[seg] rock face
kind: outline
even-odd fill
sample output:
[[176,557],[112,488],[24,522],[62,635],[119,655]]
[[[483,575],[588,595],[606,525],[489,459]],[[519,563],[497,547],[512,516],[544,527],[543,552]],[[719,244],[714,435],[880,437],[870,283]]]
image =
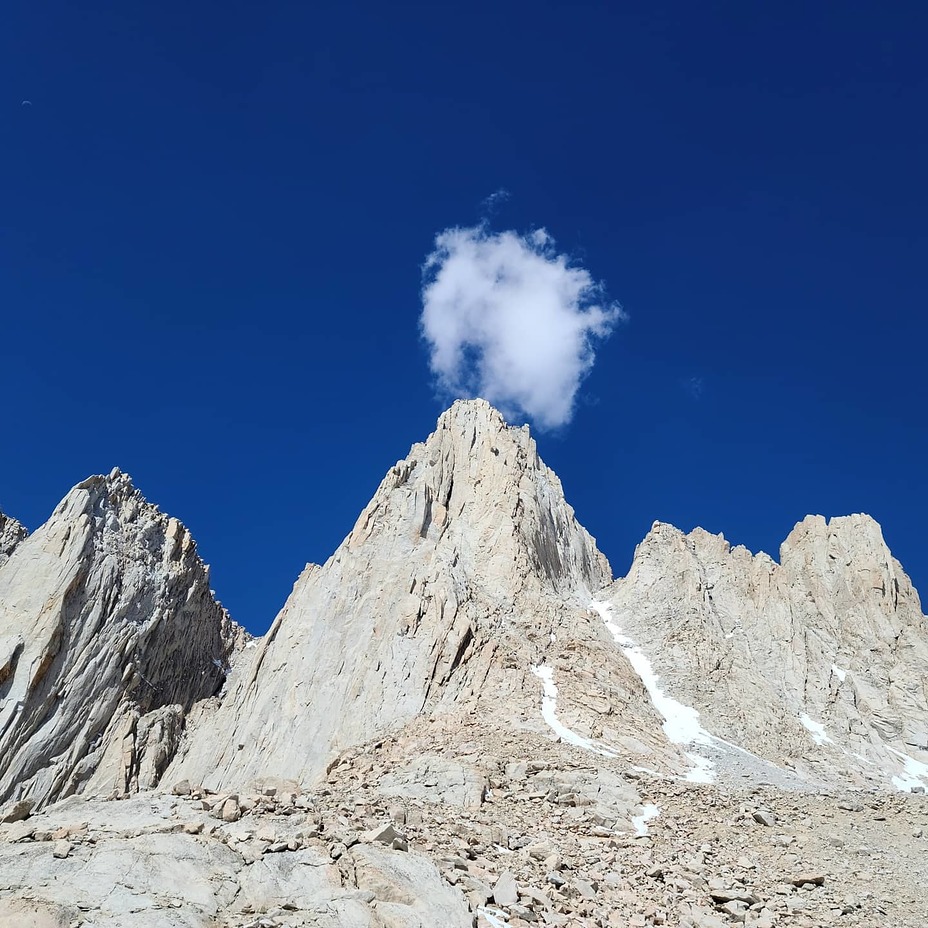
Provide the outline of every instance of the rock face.
[[323,567],[307,566],[282,611],[247,663],[240,663],[219,712],[195,727],[171,774],[217,788],[232,788],[270,774],[309,784],[341,750],[399,728],[420,715],[472,710],[503,728],[525,723],[545,731],[540,711],[543,683],[531,669],[550,664],[554,675],[561,652],[572,667],[571,641],[589,641],[584,657],[600,654],[600,664],[577,667],[568,687],[593,689],[598,699],[632,703],[631,717],[644,712],[643,728],[658,729],[659,723],[635,677],[587,607],[592,594],[611,579],[608,565],[565,501],[558,478],[541,462],[527,429],[508,428],[499,413],[483,401],[458,402],[439,419],[436,431],[390,470],[349,536]]
[[0,512],[0,568],[4,565],[14,550],[27,536],[27,530],[16,520]]
[[211,594],[208,573],[186,528],[144,500],[126,475],[114,470],[108,477],[93,477],[77,485],[57,508],[47,523],[16,546],[0,573],[0,802],[12,797],[33,801],[36,807],[76,792],[122,792],[156,784],[179,739],[184,715],[195,701],[213,695],[223,682],[230,655],[243,636]]
[[699,528],[687,535],[668,525],[657,523],[638,549],[630,572],[608,591],[615,622],[644,648],[671,694],[698,709],[707,730],[779,763],[785,762],[812,780],[847,778],[853,783],[910,789],[928,782],[928,628],[916,591],[885,543],[879,525],[867,515],[855,515],[829,520],[811,515],[798,524],[781,547],[779,565],[763,553],[755,555]]

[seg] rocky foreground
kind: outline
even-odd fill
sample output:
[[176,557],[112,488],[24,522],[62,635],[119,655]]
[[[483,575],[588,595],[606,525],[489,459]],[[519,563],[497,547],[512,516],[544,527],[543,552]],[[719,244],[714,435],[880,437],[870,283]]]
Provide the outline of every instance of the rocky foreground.
[[298,928],[434,928],[566,925],[599,928],[858,925],[867,928],[915,928],[928,922],[928,626],[917,594],[871,517],[807,518],[795,527],[775,561],[698,529],[688,534],[656,522],[624,578],[615,579],[525,429],[512,429],[483,401],[455,403],[428,439],[391,468],[343,544],[324,565],[307,565],[266,636],[253,640],[233,622],[209,589],[209,573],[184,525],[158,511],[119,470],[79,483],[35,533],[0,515],[0,928]]
[[[483,753],[477,767],[426,753],[417,754],[412,770],[394,761],[413,745],[386,743],[345,755],[314,791],[276,780],[251,793],[214,793],[186,782],[174,784],[174,795],[151,794],[110,801],[73,797],[25,819],[4,825],[0,847],[0,925],[67,926],[294,928],[305,926],[434,926],[495,928],[554,925],[620,928],[655,925],[695,928],[852,925],[880,928],[922,927],[928,919],[928,797],[896,794],[786,792],[759,785],[725,788],[675,782],[629,770],[609,776],[580,757],[567,759],[556,746],[529,738],[519,745],[532,760],[502,762]],[[637,791],[648,800],[635,822],[628,818]],[[437,746],[424,734],[419,750]]]

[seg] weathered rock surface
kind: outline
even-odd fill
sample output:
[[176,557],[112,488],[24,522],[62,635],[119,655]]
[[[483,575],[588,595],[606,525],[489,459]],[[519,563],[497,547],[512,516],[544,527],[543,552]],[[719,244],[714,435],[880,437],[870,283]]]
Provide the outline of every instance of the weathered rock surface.
[[[28,913],[36,927],[79,924],[117,928],[214,928],[221,926],[278,926],[284,924],[325,928],[422,928],[434,925],[469,928],[473,922],[464,896],[441,878],[436,865],[423,855],[356,843],[336,862],[327,850],[338,821],[329,819],[324,834],[295,822],[290,808],[268,800],[241,822],[220,824],[199,807],[201,801],[138,797],[112,802],[72,797],[31,818],[29,831],[0,833],[0,927],[22,926]],[[286,841],[267,841],[279,831]],[[28,902],[19,895],[28,886]]]
[[486,778],[478,769],[440,755],[420,755],[412,758],[409,763],[385,775],[379,782],[379,788],[382,795],[420,799],[465,808],[477,808],[483,803],[487,784]]
[[0,512],[0,568],[4,565],[14,550],[27,536],[27,530],[16,520]]
[[144,500],[126,475],[114,470],[108,477],[93,477],[74,487],[41,529],[18,543],[0,573],[0,802],[12,797],[32,800],[36,807],[76,792],[112,793],[155,785],[177,746],[184,714],[196,700],[211,696],[222,684],[230,656],[244,636],[212,596],[208,573],[186,528]]
[[910,580],[888,549],[878,524],[865,514],[827,520],[811,515],[797,525],[780,550],[780,563],[699,529],[687,534],[659,522],[639,546],[629,576],[615,582],[609,592],[613,617],[625,635],[639,643],[672,696],[698,709],[709,732],[794,769],[811,781],[828,781],[838,777],[856,784],[908,789],[928,786],[928,624]]

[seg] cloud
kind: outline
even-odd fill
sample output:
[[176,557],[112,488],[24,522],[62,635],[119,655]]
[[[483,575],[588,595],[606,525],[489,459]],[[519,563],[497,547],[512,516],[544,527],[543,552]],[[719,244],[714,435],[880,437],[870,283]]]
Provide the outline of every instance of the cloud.
[[500,407],[508,417],[526,416],[542,429],[554,429],[571,421],[579,385],[593,367],[595,341],[606,337],[624,314],[620,306],[605,300],[603,288],[583,267],[573,265],[566,255],[556,253],[554,239],[542,228],[523,235],[511,230],[493,234],[484,224],[468,228],[449,228],[439,234],[423,268],[421,329],[430,350],[430,366],[442,391],[457,397],[480,396]]

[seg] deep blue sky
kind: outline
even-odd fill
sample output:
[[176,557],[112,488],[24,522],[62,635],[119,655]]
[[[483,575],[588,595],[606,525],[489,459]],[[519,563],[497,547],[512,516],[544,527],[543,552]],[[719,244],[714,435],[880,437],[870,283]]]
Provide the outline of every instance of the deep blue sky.
[[256,632],[266,629],[306,560],[324,561],[346,534],[387,468],[432,429],[439,411],[418,329],[420,268],[438,230],[480,219],[482,199],[502,187],[512,194],[492,219],[496,229],[544,227],[625,306],[631,318],[601,349],[573,423],[560,434],[537,435],[542,455],[561,477],[568,497],[620,575],[654,518],[708,529],[771,554],[804,513],[871,512],[916,584],[928,589],[925,370],[928,166],[928,6],[912,3],[458,3],[6,2],[0,17],[0,507],[35,528],[76,481],[119,464],[148,497],[189,525],[213,571],[213,585],[236,619]]

